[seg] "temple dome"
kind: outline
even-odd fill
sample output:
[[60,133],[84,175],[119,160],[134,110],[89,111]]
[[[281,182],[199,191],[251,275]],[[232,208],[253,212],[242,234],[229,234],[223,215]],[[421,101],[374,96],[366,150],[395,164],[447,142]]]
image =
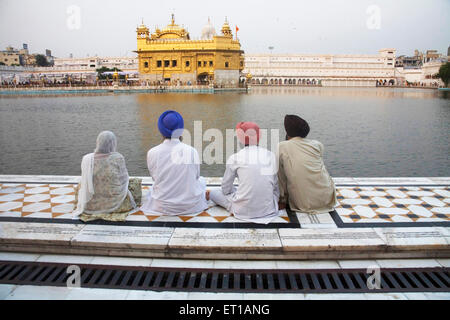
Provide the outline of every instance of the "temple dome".
[[208,23],[202,28],[201,35],[201,40],[212,40],[213,38],[216,34],[214,26],[211,23],[209,17],[208,19]]
[[185,29],[176,24],[175,23],[174,15],[172,13],[172,16],[171,23],[161,30],[157,29],[154,35],[152,35],[152,38],[159,39],[190,39],[189,34]]

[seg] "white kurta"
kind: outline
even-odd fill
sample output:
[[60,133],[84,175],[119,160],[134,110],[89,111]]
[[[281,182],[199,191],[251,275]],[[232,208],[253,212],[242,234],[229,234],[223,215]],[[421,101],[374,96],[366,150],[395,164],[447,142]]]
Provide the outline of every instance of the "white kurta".
[[165,139],[163,143],[149,150],[147,154],[147,163],[150,175],[153,179],[154,183],[150,192],[141,209],[145,213],[151,213],[161,215],[178,215],[198,213],[208,208],[205,197],[205,192],[206,186],[200,175],[200,165],[198,153],[195,149],[179,141],[179,139]]
[[[257,146],[248,146],[230,157],[228,161],[222,183],[222,191],[225,196],[231,203],[228,209],[239,219],[250,221],[257,218],[267,218],[266,223],[279,215],[278,208],[278,202],[279,192],[276,171],[276,158],[274,154],[267,149]],[[236,189],[233,184],[237,176],[239,184]]]

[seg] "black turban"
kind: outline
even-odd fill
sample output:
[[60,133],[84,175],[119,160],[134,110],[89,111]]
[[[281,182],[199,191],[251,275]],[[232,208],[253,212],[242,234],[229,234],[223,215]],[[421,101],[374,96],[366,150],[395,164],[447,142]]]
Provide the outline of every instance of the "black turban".
[[284,120],[284,124],[286,132],[289,137],[300,137],[305,138],[308,134],[310,130],[310,128],[307,122],[303,119],[298,116],[294,115],[286,115]]

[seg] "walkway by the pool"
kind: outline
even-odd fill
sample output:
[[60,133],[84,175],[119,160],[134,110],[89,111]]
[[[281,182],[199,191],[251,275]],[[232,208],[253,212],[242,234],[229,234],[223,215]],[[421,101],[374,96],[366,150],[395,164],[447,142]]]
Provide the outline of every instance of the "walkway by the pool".
[[[129,217],[126,222],[118,223],[97,221],[86,224],[71,218],[74,202],[74,189],[79,177],[69,176],[12,176],[2,175],[0,179],[0,243],[3,251],[126,256],[158,258],[239,259],[273,260],[286,259],[302,260],[309,259],[410,258],[446,258],[450,256],[450,201],[449,178],[336,178],[339,204],[333,212],[316,215],[283,211],[277,220],[267,225],[244,222],[235,218],[227,211],[214,206],[199,214],[174,217],[146,215],[139,211]],[[219,188],[221,178],[207,178],[208,188]],[[143,195],[153,183],[150,178],[143,177]]]

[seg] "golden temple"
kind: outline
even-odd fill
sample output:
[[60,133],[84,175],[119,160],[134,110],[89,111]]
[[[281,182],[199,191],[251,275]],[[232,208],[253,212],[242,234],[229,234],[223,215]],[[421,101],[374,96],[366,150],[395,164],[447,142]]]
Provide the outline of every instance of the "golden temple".
[[174,15],[172,15],[171,23],[163,29],[155,28],[154,33],[150,34],[149,28],[142,23],[137,29],[137,51],[139,62],[139,67],[140,78],[151,83],[165,83],[185,85],[192,84],[207,84],[219,86],[235,87],[239,85],[241,72],[244,68],[244,59],[239,40],[234,37],[227,20],[223,24],[220,35],[216,35],[214,28],[209,20],[207,24],[202,30],[202,34],[200,40],[192,40],[187,30],[175,23]]

